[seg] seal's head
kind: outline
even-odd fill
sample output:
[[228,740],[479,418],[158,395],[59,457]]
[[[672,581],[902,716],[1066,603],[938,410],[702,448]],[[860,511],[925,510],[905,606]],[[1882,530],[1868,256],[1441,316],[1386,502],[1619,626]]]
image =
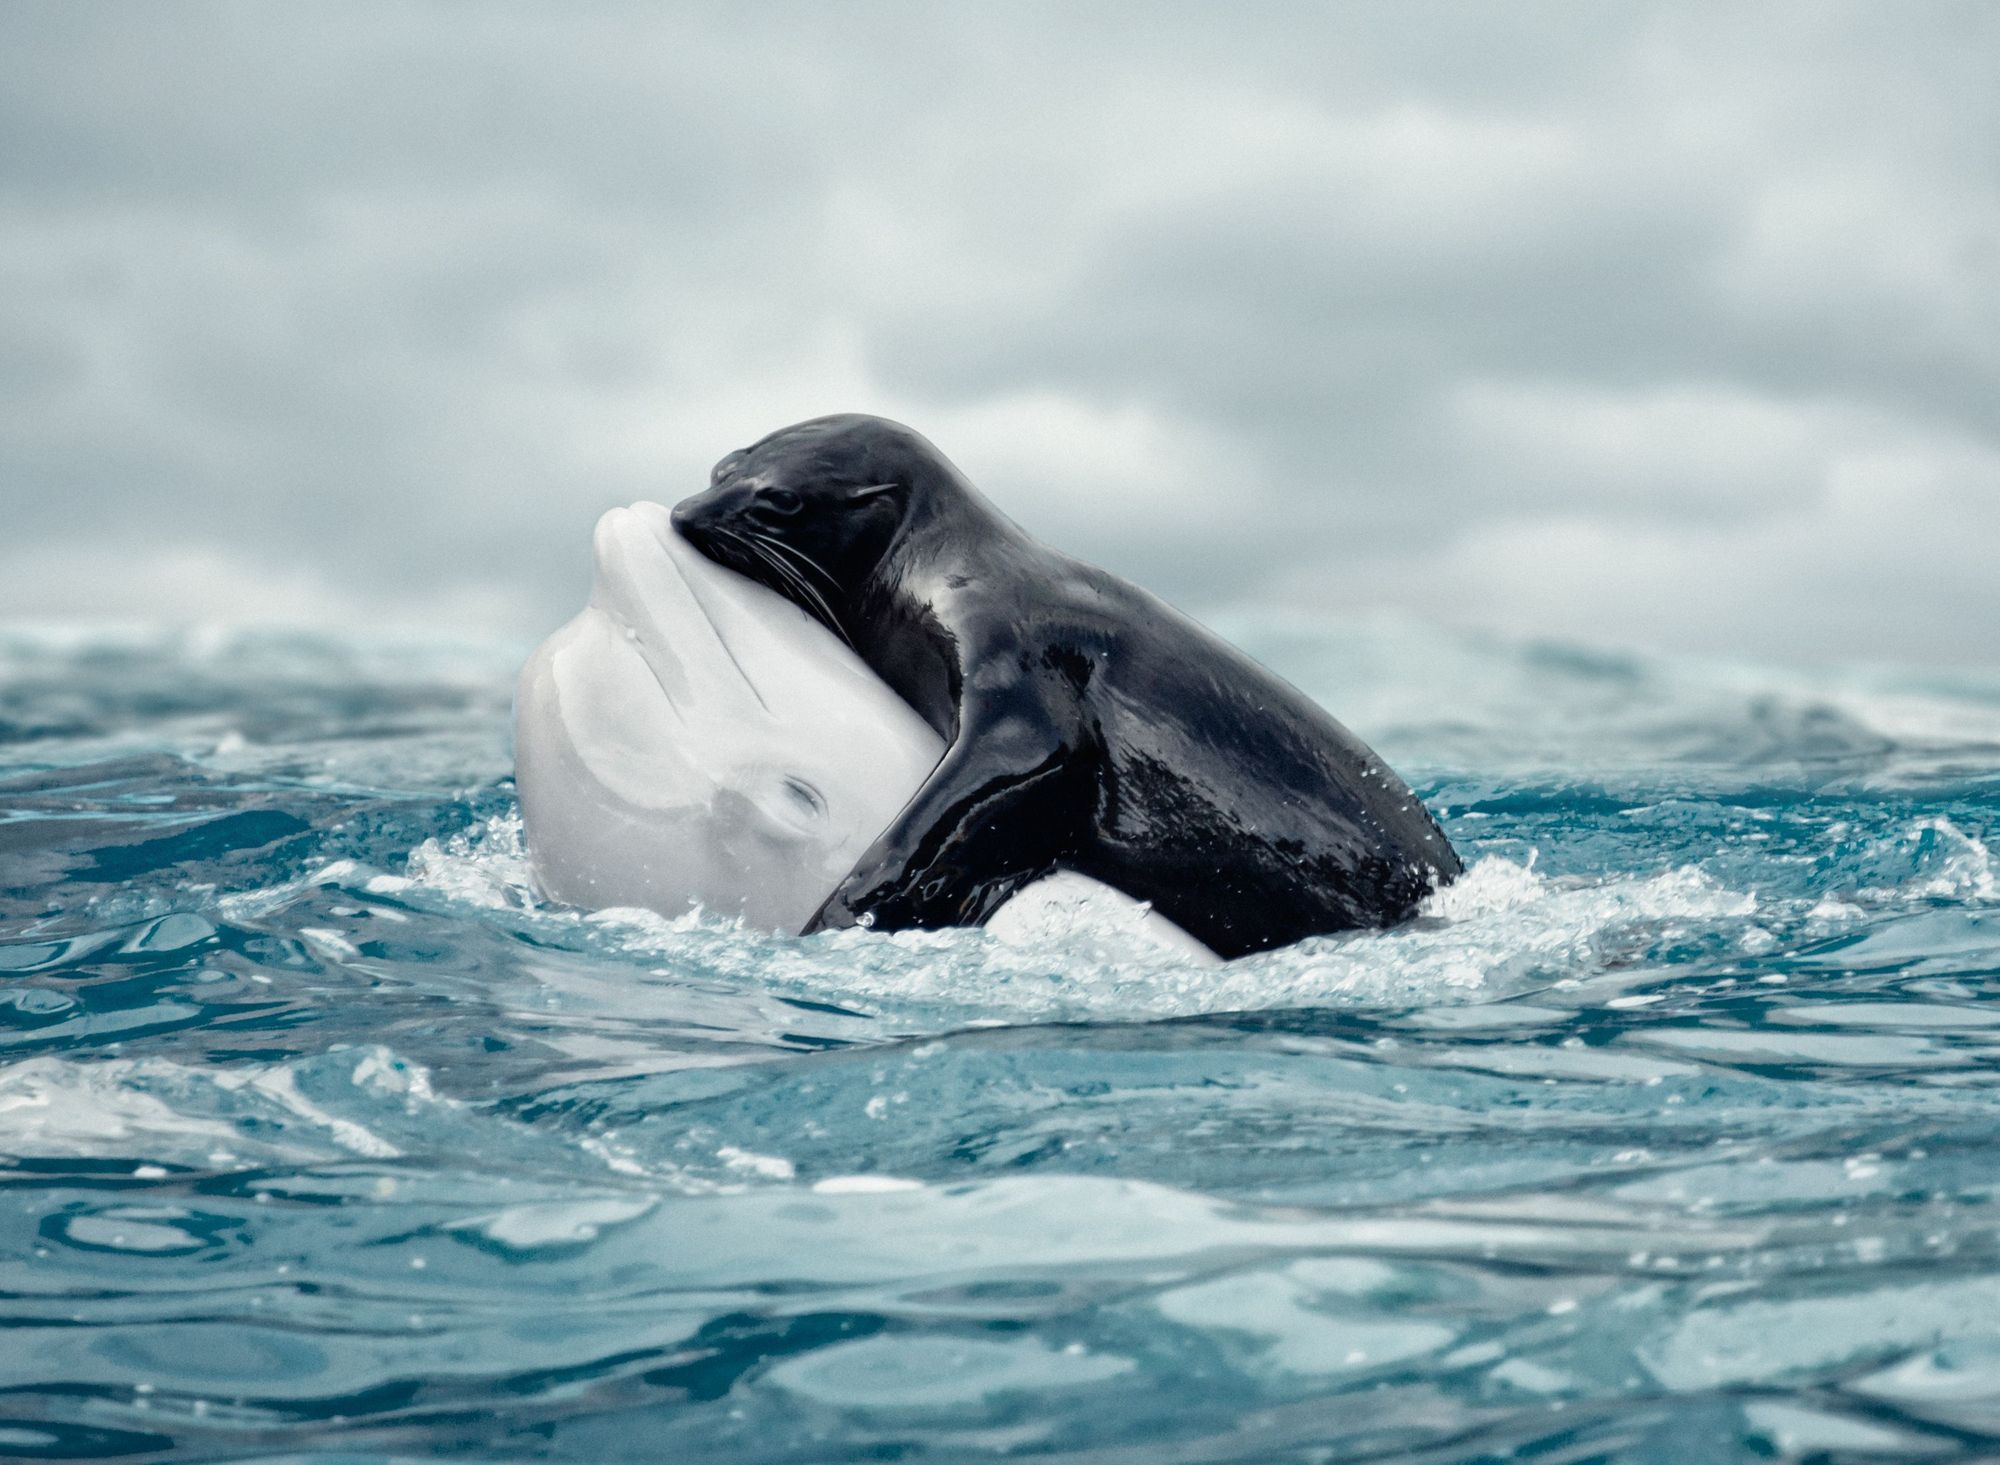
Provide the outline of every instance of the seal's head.
[[673,526],[703,553],[792,600],[834,630],[845,635],[863,588],[872,580],[912,516],[935,504],[941,487],[966,488],[956,469],[919,433],[886,419],[858,413],[815,418],[783,429],[724,457],[712,470],[710,487],[674,508]]

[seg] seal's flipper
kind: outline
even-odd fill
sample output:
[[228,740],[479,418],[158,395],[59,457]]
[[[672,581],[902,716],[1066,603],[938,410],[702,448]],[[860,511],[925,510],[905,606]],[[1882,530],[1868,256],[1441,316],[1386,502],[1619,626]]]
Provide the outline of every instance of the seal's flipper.
[[[981,708],[968,706],[958,737],[927,781],[806,926],[806,933],[867,923],[884,930],[982,923],[1014,893],[1048,872],[1068,853],[1076,822],[1050,820],[1050,807],[1089,808],[1088,778],[1077,778],[1073,740],[1036,709],[981,716]],[[1079,784],[1075,801],[1065,801],[1060,784],[1074,778]]]

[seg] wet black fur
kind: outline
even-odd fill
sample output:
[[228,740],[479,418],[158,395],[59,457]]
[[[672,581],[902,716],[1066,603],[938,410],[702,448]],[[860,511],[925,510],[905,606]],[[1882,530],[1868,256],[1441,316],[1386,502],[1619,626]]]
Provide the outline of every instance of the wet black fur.
[[886,419],[846,414],[807,421],[774,433],[716,465],[711,487],[674,510],[675,526],[704,553],[796,601],[842,637],[947,740],[947,752],[926,783],[824,905],[809,929],[850,925],[866,915],[881,929],[979,923],[1024,885],[1057,867],[1075,869],[1146,901],[1227,958],[1313,936],[1404,921],[1427,893],[1463,869],[1449,843],[1409,788],[1349,731],[1296,689],[1142,589],[1035,542],[994,509],[924,437]]

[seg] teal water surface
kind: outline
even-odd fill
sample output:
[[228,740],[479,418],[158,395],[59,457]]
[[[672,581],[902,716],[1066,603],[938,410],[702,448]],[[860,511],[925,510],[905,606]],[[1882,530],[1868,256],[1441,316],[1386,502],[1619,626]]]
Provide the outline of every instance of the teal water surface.
[[1006,941],[978,932],[775,939],[711,921],[551,908],[528,885],[508,771],[508,696],[519,649],[226,633],[0,632],[0,1455],[196,1459],[470,1458],[712,1461],[1953,1460],[2000,1451],[2000,678],[1896,671],[1813,673],[1495,641],[1399,625],[1244,620],[1226,628],[1367,736],[1436,808],[1472,870],[1418,922],[1201,971],[1074,936]]

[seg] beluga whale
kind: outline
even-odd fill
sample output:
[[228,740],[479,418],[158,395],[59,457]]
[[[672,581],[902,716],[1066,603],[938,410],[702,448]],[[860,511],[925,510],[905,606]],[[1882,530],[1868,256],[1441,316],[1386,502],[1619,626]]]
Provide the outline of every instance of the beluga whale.
[[[553,900],[589,909],[636,907],[675,917],[697,908],[777,933],[798,934],[936,767],[945,744],[938,734],[830,629],[774,590],[705,556],[673,528],[667,507],[644,501],[605,512],[593,532],[594,581],[586,608],[535,649],[519,676],[515,701],[516,786],[536,886]],[[1024,936],[1081,928],[1201,962],[1215,959],[1201,944],[1130,896],[1072,872],[1053,872],[1017,892],[991,924]]]

